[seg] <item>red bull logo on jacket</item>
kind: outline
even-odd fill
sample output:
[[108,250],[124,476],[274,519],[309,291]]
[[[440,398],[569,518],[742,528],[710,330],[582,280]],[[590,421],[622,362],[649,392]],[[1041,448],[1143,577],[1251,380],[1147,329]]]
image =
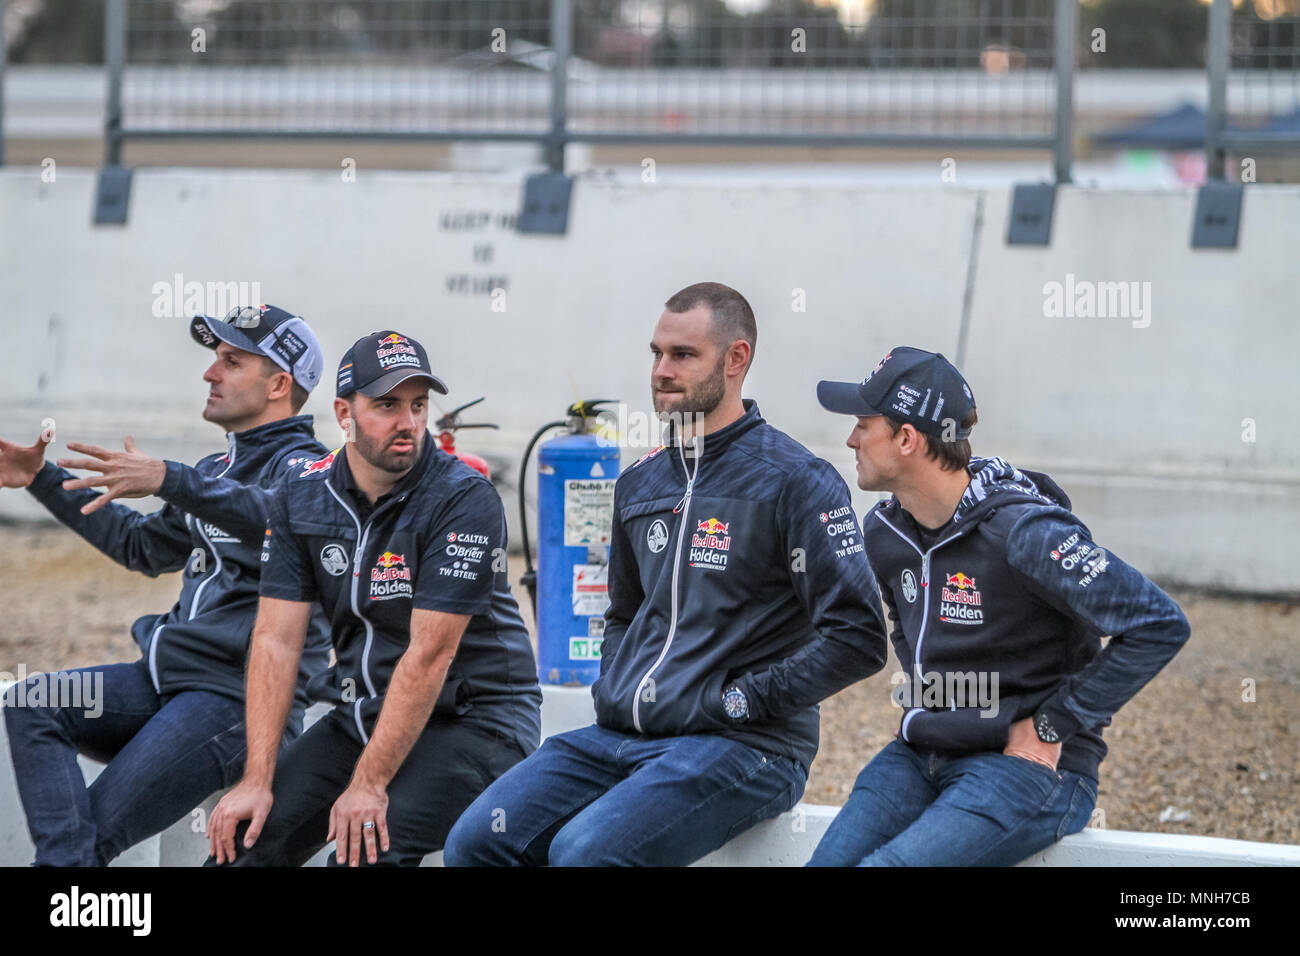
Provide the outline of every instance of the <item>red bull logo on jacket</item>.
[[327,471],[332,465],[338,452],[338,448],[322,459],[308,462],[305,466],[303,471],[299,475],[300,478],[313,474]]
[[983,623],[982,597],[976,586],[975,579],[960,572],[947,574],[941,591],[940,618],[944,622],[972,625]]
[[730,548],[729,526],[730,522],[723,522],[715,518],[697,521],[697,531],[692,535],[689,557],[689,566],[719,569],[725,569]]
[[370,600],[381,600],[400,597],[410,597],[413,593],[411,583],[411,571],[406,565],[405,555],[386,550],[377,558],[375,567],[370,572]]

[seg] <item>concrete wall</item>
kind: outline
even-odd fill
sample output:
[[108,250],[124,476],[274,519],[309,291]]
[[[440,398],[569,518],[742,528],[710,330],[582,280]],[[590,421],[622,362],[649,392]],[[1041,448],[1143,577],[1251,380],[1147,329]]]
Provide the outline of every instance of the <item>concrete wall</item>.
[[[200,421],[208,354],[189,340],[184,316],[155,316],[156,282],[260,283],[261,299],[304,313],[320,334],[330,365],[359,334],[389,325],[422,339],[453,390],[445,407],[487,394],[476,415],[502,424],[501,433],[464,432],[461,447],[516,459],[531,431],[577,397],[613,397],[648,412],[648,338],[664,298],[680,287],[705,278],[728,282],[746,293],[760,318],[758,359],[746,388],[770,419],[852,475],[847,419],[821,412],[812,391],[818,377],[860,379],[893,344],[912,344],[943,351],[963,366],[980,406],[975,449],[1055,474],[1101,543],[1162,580],[1260,593],[1299,592],[1292,540],[1276,531],[1300,520],[1300,450],[1292,420],[1299,401],[1296,249],[1300,231],[1300,192],[1293,187],[1250,187],[1238,250],[1194,251],[1188,247],[1195,194],[1060,190],[1050,248],[1006,247],[1007,190],[946,185],[904,189],[809,183],[664,185],[583,179],[576,184],[568,237],[522,236],[511,229],[522,187],[516,176],[359,171],[350,184],[339,173],[142,170],[136,174],[126,227],[91,226],[94,173],[60,167],[56,183],[43,183],[36,168],[0,170],[0,332],[13,354],[0,379],[0,436],[26,439],[47,415],[56,419],[58,438],[117,443],[129,431],[143,449],[189,459],[224,444],[218,430]],[[1151,283],[1144,317],[1056,318],[1046,315],[1044,286],[1073,281]],[[336,440],[326,383],[309,405],[324,441]],[[0,516],[40,515],[26,495],[0,491]],[[493,311],[493,287],[506,288],[505,311]],[[877,497],[855,491],[859,511]]]

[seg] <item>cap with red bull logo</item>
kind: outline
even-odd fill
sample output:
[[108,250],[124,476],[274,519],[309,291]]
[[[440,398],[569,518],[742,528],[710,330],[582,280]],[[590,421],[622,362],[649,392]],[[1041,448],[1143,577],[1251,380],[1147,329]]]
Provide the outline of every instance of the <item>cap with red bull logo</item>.
[[448,388],[432,371],[426,351],[418,341],[392,330],[384,330],[359,338],[342,358],[338,370],[336,393],[337,397],[347,397],[356,392],[374,398],[385,395],[402,382],[415,377],[426,379],[431,388],[441,394],[447,394]]

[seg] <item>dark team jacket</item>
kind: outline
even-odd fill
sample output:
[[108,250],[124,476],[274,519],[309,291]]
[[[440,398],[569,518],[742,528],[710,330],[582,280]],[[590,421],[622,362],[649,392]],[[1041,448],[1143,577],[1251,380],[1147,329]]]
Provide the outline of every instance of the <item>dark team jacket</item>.
[[[763,420],[755,403],[745,400],[746,412],[740,420],[703,438],[701,454],[689,458],[680,443],[656,451],[625,471],[616,482],[610,558],[608,607],[600,676],[592,688],[599,725],[644,736],[716,733],[810,766],[818,747],[818,701],[879,670],[886,660],[883,615],[846,486],[832,466]],[[748,698],[748,720],[729,719],[722,702],[722,690],[734,682]]]
[[[228,433],[228,451],[204,457],[192,468],[173,461],[166,462],[166,475],[158,494],[166,503],[163,509],[147,516],[114,501],[85,517],[79,509],[100,494],[92,490],[64,491],[61,482],[75,476],[47,462],[28,489],[60,521],[119,564],[151,576],[183,570],[180,598],[168,612],[140,617],[132,626],[132,635],[143,651],[156,690],[163,695],[188,690],[213,691],[243,700],[245,663],[257,609],[261,546],[273,491],[278,481],[304,461],[319,457],[325,449],[314,437],[311,416],[303,415],[271,422],[239,433]],[[324,616],[317,610],[313,615],[302,660],[291,725],[297,730],[308,702],[305,683],[328,664],[329,644]]]
[[291,470],[281,485],[265,535],[261,595],[293,601],[319,600],[328,617],[337,664],[311,684],[310,695],[349,712],[359,741],[368,742],[396,664],[409,646],[411,613],[416,608],[471,616],[429,721],[466,716],[517,743],[526,754],[538,747],[541,696],[533,651],[505,572],[506,526],[501,498],[486,477],[440,449],[427,431],[417,463],[372,508],[354,483],[343,448]]
[[[891,639],[908,680],[895,690],[903,709],[901,739],[921,749],[951,752],[1000,751],[1006,746],[1009,724],[1042,711],[1063,742],[1059,768],[1095,777],[1107,750],[1100,732],[1116,711],[1161,670],[1190,636],[1187,621],[1174,601],[1139,572],[1094,542],[1088,529],[1071,512],[1068,496],[1046,475],[1016,469],[1000,458],[972,460],[970,485],[952,519],[924,548],[913,520],[894,497],[879,504],[864,517],[863,530],[870,559],[879,580],[892,624]],[[1103,651],[1100,637],[1112,635]]]

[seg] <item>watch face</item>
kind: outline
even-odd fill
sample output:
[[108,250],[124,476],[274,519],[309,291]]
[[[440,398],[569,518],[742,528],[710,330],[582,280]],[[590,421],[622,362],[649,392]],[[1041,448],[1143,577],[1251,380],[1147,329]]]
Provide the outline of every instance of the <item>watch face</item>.
[[728,716],[734,719],[743,718],[747,713],[747,701],[744,695],[738,689],[734,689],[727,692],[724,698],[724,706]]
[[1054,743],[1059,741],[1059,736],[1048,720],[1045,714],[1041,714],[1037,717],[1035,725],[1037,734],[1042,741],[1047,742]]

